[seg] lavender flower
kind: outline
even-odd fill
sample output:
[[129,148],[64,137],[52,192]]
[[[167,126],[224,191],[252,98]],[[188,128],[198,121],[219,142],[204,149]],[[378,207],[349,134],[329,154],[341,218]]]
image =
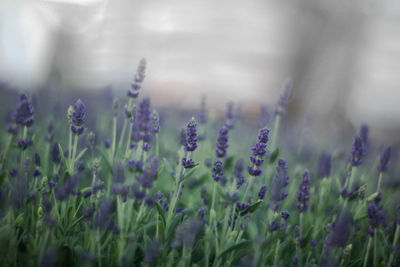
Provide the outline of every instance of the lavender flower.
[[138,182],[145,188],[152,188],[153,184],[157,177],[157,171],[159,166],[159,162],[158,158],[154,157],[150,158],[145,169],[144,169],[142,174],[137,178]]
[[40,156],[38,152],[35,152],[34,155],[34,161],[36,166],[41,166],[41,160]]
[[260,111],[260,123],[262,127],[263,127],[269,123],[271,118],[271,114],[267,106],[261,106]]
[[274,204],[273,210],[278,210],[280,207],[280,202],[286,198],[287,197],[287,193],[283,191],[285,187],[287,187],[289,179],[286,162],[287,161],[283,159],[279,159],[277,164],[276,171],[275,175],[273,179],[270,192],[271,192],[270,199]]
[[227,107],[226,113],[225,114],[225,118],[226,120],[224,125],[229,129],[230,129],[234,128],[235,124],[235,120],[236,118],[234,110],[234,103],[232,102],[228,102]]
[[303,176],[301,182],[299,186],[299,190],[297,193],[297,199],[299,202],[297,206],[297,207],[300,211],[301,212],[307,210],[308,206],[307,203],[309,199],[310,177],[310,175],[308,170],[306,169],[303,174]]
[[132,125],[132,137],[131,135],[132,140],[137,141],[141,140],[145,143],[149,143],[152,140],[153,136],[153,127],[150,108],[151,108],[150,99],[151,98],[145,97],[147,98],[143,98],[139,103],[139,106],[134,121]]
[[117,163],[118,164],[115,164],[113,171],[113,180],[118,183],[123,183],[125,180],[125,172],[123,166],[121,164]]
[[369,127],[367,124],[362,124],[360,128],[359,135],[365,147],[368,143]]
[[369,224],[372,228],[376,228],[380,225],[384,223],[383,222],[385,218],[385,213],[384,213],[376,202],[372,202],[367,205],[367,216]]
[[194,218],[180,224],[177,228],[175,234],[175,238],[173,242],[172,243],[172,247],[176,247],[174,248],[180,247],[184,245],[189,248],[190,248],[195,244],[196,238],[197,235],[203,226],[203,223],[198,220]]
[[286,113],[286,109],[291,97],[292,92],[293,84],[291,80],[287,80],[284,84],[282,94],[281,94],[279,99],[275,108],[275,114],[280,115],[282,115]]
[[144,262],[150,266],[154,266],[155,262],[156,264],[157,257],[160,251],[161,246],[159,242],[157,241],[152,241],[147,248],[147,250],[144,258]]
[[318,177],[323,178],[323,177],[327,177],[330,175],[331,167],[331,156],[327,154],[321,154],[318,161],[318,169],[317,174],[318,172]]
[[83,133],[84,129],[83,125],[84,123],[86,114],[85,111],[86,108],[83,102],[79,99],[78,99],[72,108],[71,120],[70,121],[71,126],[71,130],[74,134],[79,136]]
[[194,151],[197,147],[197,126],[194,118],[192,118],[190,122],[187,124],[186,133],[186,137],[185,150],[188,151]]
[[329,247],[343,247],[346,245],[351,229],[351,216],[350,212],[346,211],[344,211],[338,220],[334,223],[331,226],[330,232],[328,234],[325,240],[325,244]]
[[19,125],[15,124],[11,124],[10,122],[7,126],[7,132],[13,135],[16,135],[18,133],[19,129]]
[[258,141],[257,141],[252,149],[253,154],[254,155],[249,157],[253,165],[249,165],[247,169],[249,174],[253,176],[257,176],[261,175],[262,171],[260,167],[263,164],[264,160],[262,157],[265,156],[267,143],[269,139],[269,130],[265,128],[264,128],[260,130],[258,137]]
[[244,163],[242,159],[239,159],[235,162],[233,174],[233,178],[236,179],[236,188],[238,189],[244,184],[245,180],[243,175]]
[[50,157],[52,161],[56,164],[60,164],[61,160],[60,154],[60,150],[57,143],[53,143],[50,148]]
[[26,150],[28,147],[32,145],[32,140],[30,139],[18,139],[17,142],[17,146],[21,148],[22,150]]
[[259,200],[260,199],[264,199],[267,189],[267,186],[266,185],[262,185],[258,193]]
[[106,149],[110,148],[111,144],[111,141],[109,139],[105,139],[104,141],[104,145]]
[[207,193],[207,188],[204,186],[202,186],[200,191],[200,195],[203,201],[204,205],[207,205],[208,203],[208,201],[206,197]]
[[13,115],[13,117],[16,123],[20,125],[30,127],[33,123],[34,122],[33,117],[34,111],[31,100],[28,98],[27,94],[21,94],[19,97],[18,103],[15,111]]
[[205,96],[203,96],[201,102],[200,108],[198,112],[198,121],[200,124],[204,124],[207,123],[207,113],[206,104],[206,100]]
[[100,204],[95,221],[97,226],[101,227],[105,227],[109,225],[110,218],[114,208],[114,202],[108,199],[103,199]]
[[228,148],[228,128],[224,126],[219,130],[219,133],[216,145],[217,145],[216,154],[217,157],[221,158],[225,157],[226,153],[226,149]]
[[224,178],[224,172],[223,165],[222,161],[218,160],[214,162],[214,167],[212,171],[212,176],[214,180],[215,181],[219,181]]
[[195,164],[193,160],[192,159],[188,159],[185,157],[183,158],[182,159],[182,164],[184,168],[189,168],[191,167]]
[[365,147],[360,137],[356,136],[357,137],[354,137],[351,154],[349,161],[352,166],[358,166],[362,164],[363,158],[365,155]]
[[137,69],[137,71],[134,77],[134,81],[131,85],[132,90],[128,90],[128,92],[127,94],[129,97],[136,98],[138,97],[139,91],[143,82],[145,78],[145,74],[147,62],[144,58],[140,60],[139,65]]
[[18,169],[14,168],[9,171],[9,176],[12,177],[16,177],[18,174]]
[[380,160],[377,168],[379,172],[383,172],[387,171],[387,166],[390,160],[391,154],[391,147],[389,146],[387,147],[385,147],[380,156]]
[[290,213],[286,210],[283,210],[281,213],[282,220],[283,218],[285,221],[290,217]]

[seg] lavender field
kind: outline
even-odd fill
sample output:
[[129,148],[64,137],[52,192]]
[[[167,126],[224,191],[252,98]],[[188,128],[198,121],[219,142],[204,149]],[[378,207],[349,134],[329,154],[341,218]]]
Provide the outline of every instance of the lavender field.
[[111,94],[104,96],[66,92],[58,100],[46,93],[2,90],[1,116],[4,120],[0,136],[0,266],[380,266],[400,266],[400,210],[398,149],[383,139],[372,139],[369,134],[375,130],[365,124],[334,139],[312,134],[328,146],[309,145],[292,123],[286,120],[288,106],[297,85],[289,80],[285,82],[274,107],[261,107],[257,117],[244,114],[236,103],[227,102],[224,114],[214,114],[208,109],[207,96],[197,100],[199,107],[183,111],[170,107],[157,110],[147,95],[144,81],[151,78],[151,73],[146,73],[146,60],[141,60],[130,89],[118,98]]

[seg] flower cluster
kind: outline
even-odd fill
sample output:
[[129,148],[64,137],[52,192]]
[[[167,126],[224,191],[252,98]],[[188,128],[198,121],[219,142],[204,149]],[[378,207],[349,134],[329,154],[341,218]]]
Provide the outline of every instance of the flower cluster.
[[260,130],[258,137],[258,141],[257,141],[252,149],[253,155],[249,157],[251,162],[252,162],[252,165],[249,165],[247,169],[249,174],[253,176],[257,176],[261,175],[262,171],[260,167],[263,163],[264,161],[263,157],[266,153],[266,149],[267,143],[269,139],[269,130],[265,128],[264,128]]
[[217,159],[214,163],[214,166],[212,170],[212,176],[215,182],[216,181],[221,181],[226,179],[224,175],[224,172],[223,165],[222,161],[218,160]]
[[221,158],[225,157],[226,153],[226,149],[228,148],[228,128],[224,126],[219,130],[219,132],[218,137],[216,145],[217,145],[216,154],[217,157]]
[[147,62],[144,58],[140,60],[138,68],[136,73],[134,77],[134,81],[131,85],[131,89],[127,91],[129,92],[126,94],[130,97],[135,98],[137,98],[139,94],[139,90],[141,89],[141,85],[143,82],[145,78],[145,74]]
[[321,178],[326,177],[327,177],[330,175],[331,167],[331,155],[327,154],[321,154],[318,161],[318,165],[317,176]]
[[274,205],[273,208],[275,210],[279,210],[280,206],[280,202],[286,198],[288,194],[287,193],[283,191],[287,186],[289,182],[288,170],[287,169],[286,160],[282,159],[279,159],[277,165],[275,175],[273,179],[270,192],[271,192],[270,197],[271,203],[272,201]]
[[303,174],[301,182],[299,186],[299,190],[297,193],[297,199],[299,202],[297,206],[297,207],[300,211],[304,211],[307,210],[308,206],[307,203],[309,199],[309,197],[310,191],[309,193],[310,185],[310,174],[308,170],[305,170]]
[[71,114],[69,114],[70,118],[71,131],[76,135],[78,135],[78,136],[82,134],[84,130],[83,123],[84,125],[85,115],[85,110],[86,108],[83,102],[79,99],[75,103],[70,110]]
[[380,156],[379,164],[378,164],[377,168],[379,172],[383,172],[387,171],[387,166],[390,160],[391,154],[391,148],[389,145],[388,147],[384,148]]
[[152,132],[154,128],[153,125],[154,127],[152,120],[151,107],[150,98],[143,98],[139,103],[137,113],[135,117],[134,122],[132,125],[132,140],[136,141],[143,140],[144,143],[149,143],[152,139]]
[[362,140],[359,136],[355,136],[353,142],[351,154],[349,161],[352,166],[357,166],[361,165],[363,161],[363,157],[365,156],[365,146]]
[[283,92],[282,92],[275,108],[275,114],[280,115],[282,115],[286,113],[286,109],[291,97],[292,92],[293,84],[291,80],[287,80],[284,84]]
[[29,126],[33,125],[34,121],[33,117],[34,111],[32,103],[28,96],[25,94],[20,94],[16,109],[14,113],[13,117],[16,123],[20,125],[29,127]]
[[185,150],[191,152],[197,149],[197,126],[194,118],[192,118],[190,122],[187,124],[186,131],[186,135]]

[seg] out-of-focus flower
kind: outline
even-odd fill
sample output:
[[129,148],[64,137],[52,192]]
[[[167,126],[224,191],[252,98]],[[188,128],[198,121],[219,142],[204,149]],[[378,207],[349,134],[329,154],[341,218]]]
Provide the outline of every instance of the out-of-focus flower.
[[275,108],[275,114],[280,115],[282,115],[286,113],[286,109],[291,97],[293,85],[293,83],[291,80],[287,80],[284,84],[282,94],[281,94],[279,99]]
[[272,182],[270,193],[270,199],[273,203],[274,204],[273,209],[277,211],[280,207],[280,202],[286,198],[288,194],[287,193],[283,191],[285,187],[287,187],[289,180],[288,172],[287,169],[286,160],[282,159],[279,159],[277,165],[275,175]]
[[355,135],[353,142],[351,154],[349,161],[352,166],[357,166],[361,165],[363,161],[363,157],[365,156],[365,146],[360,137],[356,136]]
[[377,168],[379,172],[383,172],[387,171],[387,166],[390,160],[391,154],[391,147],[389,146],[387,147],[385,147],[380,156],[380,160],[378,165]]
[[224,126],[219,130],[216,146],[217,146],[216,152],[216,156],[220,158],[221,158],[225,157],[226,153],[226,149],[227,149],[229,145],[228,144],[229,137],[228,136],[228,128]]

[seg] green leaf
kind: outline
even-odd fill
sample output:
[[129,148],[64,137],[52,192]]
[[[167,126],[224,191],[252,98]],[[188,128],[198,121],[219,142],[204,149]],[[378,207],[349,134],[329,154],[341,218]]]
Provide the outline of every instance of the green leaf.
[[165,213],[164,209],[163,209],[158,201],[155,201],[156,207],[159,215],[160,215],[162,223],[163,223],[164,227],[165,227],[166,223]]
[[196,166],[194,167],[188,172],[184,175],[180,181],[182,182],[188,178],[193,174],[196,169]]
[[258,200],[258,201],[252,204],[245,210],[240,213],[240,216],[243,216],[249,213],[252,213],[262,204],[263,200]]
[[3,185],[5,180],[7,176],[7,175],[6,171],[2,171],[4,172],[1,172],[0,177],[0,186],[2,186]]
[[224,162],[223,167],[225,171],[228,171],[232,169],[234,163],[235,157],[233,156],[231,156],[227,158]]
[[280,150],[278,146],[272,153],[269,160],[270,163],[274,163],[278,157],[280,153]]
[[182,219],[184,214],[182,213],[178,213],[180,214],[175,215],[172,220],[167,230],[168,235],[166,240],[167,244],[169,244],[174,236],[176,227],[178,226]]
[[218,255],[217,258],[221,258],[230,253],[237,250],[243,249],[250,245],[252,242],[248,240],[244,240],[237,244],[235,244],[231,246]]
[[61,160],[65,165],[68,169],[68,164],[65,159],[64,156],[64,152],[60,144],[58,144],[59,150],[59,154],[61,158]]
[[98,147],[98,152],[99,150],[100,155],[105,163],[106,166],[110,173],[112,173],[112,166],[110,162],[109,161],[108,157],[103,149]]
[[304,237],[300,243],[300,247],[302,247],[302,248],[306,246],[308,243],[309,245],[309,242],[311,238],[312,231],[314,227],[315,226],[311,226],[307,231],[305,235],[304,236]]
[[195,164],[191,164],[187,165],[185,169],[191,169],[199,165],[201,163],[193,163]]
[[75,162],[79,161],[79,160],[85,153],[88,149],[89,148],[84,148],[78,155],[75,160]]

